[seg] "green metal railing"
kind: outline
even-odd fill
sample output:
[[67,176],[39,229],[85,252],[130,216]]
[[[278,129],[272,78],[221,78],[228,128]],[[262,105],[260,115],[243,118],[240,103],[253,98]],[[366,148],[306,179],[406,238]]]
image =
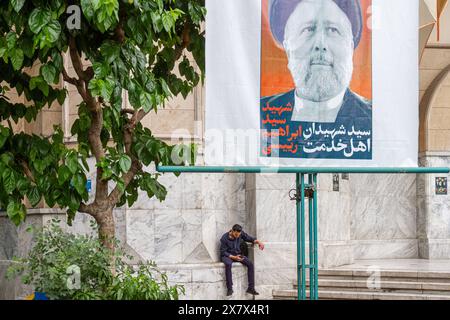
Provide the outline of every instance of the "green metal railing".
[[[296,173],[296,194],[290,199],[296,201],[297,223],[297,296],[298,300],[307,300],[307,281],[306,274],[309,269],[309,300],[318,300],[319,296],[318,287],[318,238],[317,234],[318,230],[318,208],[317,175],[320,173],[359,173],[382,174],[449,174],[450,168],[445,167],[437,168],[427,168],[423,167],[415,168],[341,168],[334,167],[326,168],[280,167],[261,167],[257,166],[251,167],[201,166],[158,166],[157,171],[161,172],[194,173],[279,173],[281,174]],[[306,264],[306,246],[305,242],[306,236],[305,215],[306,207],[305,198],[308,198],[309,261]],[[307,183],[305,183],[305,178],[306,174],[308,179]]]

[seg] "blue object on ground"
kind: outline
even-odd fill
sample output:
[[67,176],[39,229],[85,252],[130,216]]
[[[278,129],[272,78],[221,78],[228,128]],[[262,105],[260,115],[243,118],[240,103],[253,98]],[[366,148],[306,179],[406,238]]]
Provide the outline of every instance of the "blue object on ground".
[[39,292],[35,292],[35,295],[34,300],[49,300],[45,293]]

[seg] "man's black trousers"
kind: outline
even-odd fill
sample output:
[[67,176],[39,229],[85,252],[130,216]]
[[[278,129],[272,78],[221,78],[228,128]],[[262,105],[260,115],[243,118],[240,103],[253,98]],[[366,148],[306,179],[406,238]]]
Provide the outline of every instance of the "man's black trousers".
[[[255,283],[254,266],[252,262],[246,257],[244,256],[242,261],[239,261],[248,268],[248,288],[250,289],[254,289],[255,287]],[[233,285],[232,276],[232,266],[233,262],[238,262],[226,257],[222,257],[222,261],[225,265],[226,275],[226,284],[228,289],[232,289]]]

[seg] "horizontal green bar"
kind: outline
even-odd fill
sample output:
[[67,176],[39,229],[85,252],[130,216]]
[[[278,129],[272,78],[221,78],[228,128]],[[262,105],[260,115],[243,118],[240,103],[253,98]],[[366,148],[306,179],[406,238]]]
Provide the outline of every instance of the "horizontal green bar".
[[376,167],[371,168],[367,167],[363,168],[363,167],[354,168],[326,167],[321,168],[317,167],[283,167],[243,166],[232,167],[220,166],[158,166],[156,171],[163,172],[172,172],[211,173],[303,173],[307,174],[320,173],[367,173],[382,174],[393,173],[391,174],[420,173],[426,174],[439,173],[443,174],[450,172],[450,168],[446,167],[419,167],[415,168],[411,167],[405,168],[398,168]]
[[[314,265],[305,265],[304,267],[305,269],[309,269],[318,268]],[[301,264],[297,266],[300,268],[303,266]]]

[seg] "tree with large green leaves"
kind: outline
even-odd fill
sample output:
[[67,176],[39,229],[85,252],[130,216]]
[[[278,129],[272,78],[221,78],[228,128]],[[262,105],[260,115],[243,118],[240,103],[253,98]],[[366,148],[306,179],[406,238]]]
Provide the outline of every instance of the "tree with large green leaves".
[[[0,121],[0,167],[0,205],[15,224],[20,224],[26,217],[25,198],[35,208],[43,199],[48,206],[67,209],[69,224],[77,212],[84,212],[95,218],[99,227],[99,234],[105,246],[113,250],[115,232],[113,209],[126,203],[130,206],[137,200],[139,188],[149,195],[164,201],[167,191],[158,181],[159,175],[146,172],[143,168],[152,164],[178,164],[177,159],[193,158],[196,149],[180,145],[170,146],[154,137],[149,129],[140,123],[149,112],[155,112],[171,97],[179,95],[187,96],[202,79],[204,72],[204,33],[201,28],[205,17],[204,0],[11,0],[0,2]],[[57,101],[61,106],[67,97],[67,91],[57,86],[61,78],[76,88],[83,101],[78,106],[78,117],[70,130],[78,139],[77,148],[67,148],[61,129],[55,126],[53,135],[47,137],[13,131],[12,121],[35,121],[39,112]],[[94,157],[96,165],[95,199],[90,202],[87,187],[88,157]],[[69,57],[77,76],[70,75],[63,61],[64,53]],[[24,97],[25,103],[16,103],[7,97],[10,90]],[[123,108],[123,92],[127,92],[130,108]],[[37,65],[41,67],[35,76],[28,70]]]

